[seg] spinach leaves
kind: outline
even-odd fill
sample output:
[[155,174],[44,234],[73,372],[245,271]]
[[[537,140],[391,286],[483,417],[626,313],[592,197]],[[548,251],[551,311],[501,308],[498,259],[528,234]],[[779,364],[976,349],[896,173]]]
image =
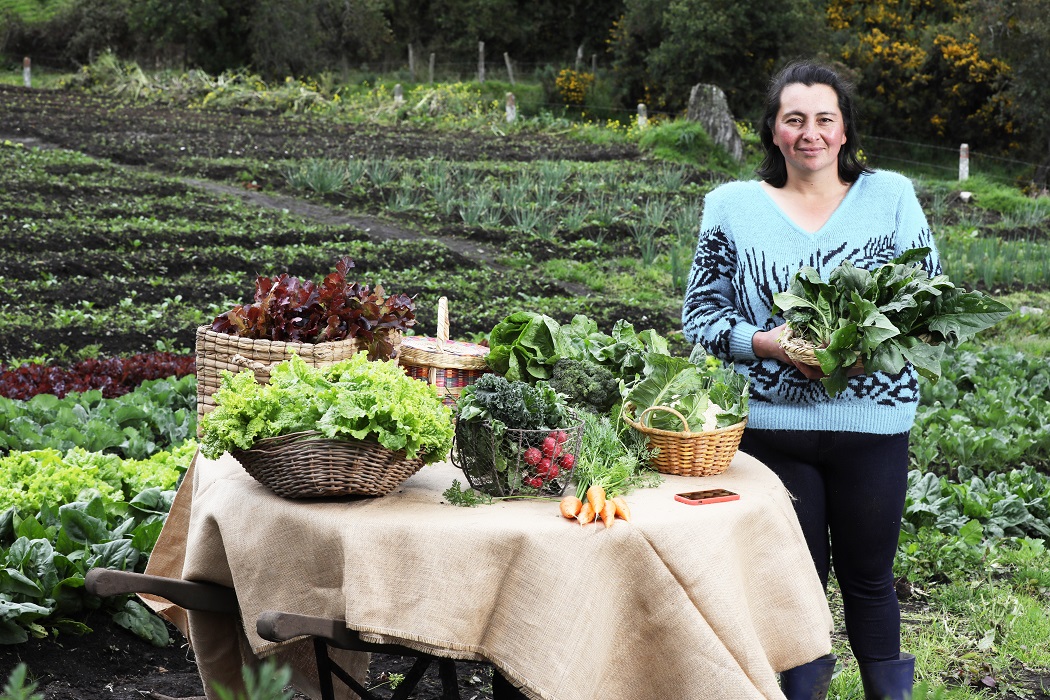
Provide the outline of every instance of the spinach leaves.
[[794,334],[811,343],[825,377],[821,380],[830,395],[835,396],[847,387],[847,369],[860,359],[867,373],[880,371],[898,375],[910,361],[921,375],[933,381],[939,378],[944,346],[954,347],[1006,317],[1011,312],[1007,306],[978,291],[967,292],[955,286],[946,275],[929,276],[920,263],[930,252],[930,248],[916,248],[871,271],[859,268],[847,261],[833,270],[826,283],[813,267],[803,267],[794,276],[787,291],[774,294],[772,314],[781,314]]

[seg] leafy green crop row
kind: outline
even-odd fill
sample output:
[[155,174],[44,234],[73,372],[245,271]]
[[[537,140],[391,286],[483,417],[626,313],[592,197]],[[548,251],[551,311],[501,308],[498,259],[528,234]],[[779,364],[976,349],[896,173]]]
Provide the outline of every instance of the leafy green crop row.
[[1009,470],[1026,464],[1047,471],[1050,467],[1050,368],[1043,358],[1004,348],[970,348],[950,353],[942,362],[942,380],[935,384],[921,383],[922,397],[912,435],[911,453],[912,463],[924,471],[953,474],[958,467],[965,467],[980,475]]
[[[175,492],[154,487],[142,491],[128,503],[112,501],[100,496],[59,506],[46,505],[36,514],[22,517],[14,507],[0,514],[0,645],[25,642],[31,634],[40,638],[49,634],[48,627],[86,631],[86,626],[75,619],[82,610],[100,607],[101,601],[84,590],[84,576],[93,567],[141,571],[159,535]],[[117,607],[113,617],[118,623],[158,645],[168,644],[168,634],[163,622],[137,603],[123,596],[105,603]]]
[[12,453],[0,459],[0,644],[21,643],[30,635],[45,636],[50,628],[85,631],[84,624],[76,621],[79,612],[105,605],[119,624],[160,646],[168,642],[165,624],[125,595],[104,601],[85,593],[84,576],[92,566],[141,571],[158,537],[174,497],[174,490],[196,452],[196,442],[189,441],[171,451],[156,451],[146,460],[126,460],[76,447],[64,454],[52,449]]
[[12,508],[32,513],[46,505],[56,506],[84,499],[85,495],[97,494],[114,501],[130,501],[140,492],[153,487],[173,489],[186,469],[196,450],[196,442],[191,440],[169,450],[154,451],[147,459],[127,459],[74,447],[64,452],[49,448],[24,452],[14,452],[0,458],[0,512]]
[[0,398],[0,451],[27,451],[48,448],[64,451],[77,446],[91,452],[109,453],[135,459],[145,459],[159,450],[182,444],[196,434],[196,376],[187,375],[179,379],[171,378],[143,382],[136,390],[119,397],[104,399],[100,390],[69,394],[62,399],[50,394],[40,394],[27,401]]

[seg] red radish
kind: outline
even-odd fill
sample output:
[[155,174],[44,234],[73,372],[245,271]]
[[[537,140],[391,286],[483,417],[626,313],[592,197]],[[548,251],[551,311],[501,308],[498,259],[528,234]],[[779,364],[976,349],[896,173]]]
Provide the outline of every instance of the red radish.
[[543,483],[543,479],[539,476],[535,476],[529,478],[524,481],[529,486],[537,489],[542,487]]
[[534,447],[529,447],[524,454],[523,459],[526,464],[530,466],[535,466],[539,463],[543,456],[540,450]]
[[559,468],[556,464],[552,464],[547,472],[545,476],[548,479],[553,479],[559,476],[560,472]]
[[557,430],[552,433],[558,443],[561,444],[565,443],[568,439],[568,435],[566,431],[562,430]]
[[536,466],[536,470],[538,475],[545,478],[550,478],[550,471],[554,468],[551,460],[547,458],[542,458]]
[[574,467],[575,461],[575,456],[571,453],[562,453],[558,459],[559,466],[563,469],[570,470]]
[[542,449],[543,455],[552,459],[560,453],[560,447],[554,436],[547,436],[542,443]]

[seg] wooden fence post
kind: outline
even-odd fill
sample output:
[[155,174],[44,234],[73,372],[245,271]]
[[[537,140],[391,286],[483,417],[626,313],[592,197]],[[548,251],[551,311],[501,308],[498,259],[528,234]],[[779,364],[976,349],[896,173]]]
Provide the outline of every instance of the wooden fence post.
[[637,104],[638,124],[638,129],[646,129],[648,122],[646,105],[642,103]]
[[961,181],[967,180],[969,175],[969,151],[968,144],[963,143],[960,147],[959,162],[959,175],[958,179]]
[[432,84],[434,83],[435,59],[435,53],[431,52],[429,56],[429,83]]
[[410,79],[413,83],[416,81],[415,74],[414,54],[412,45],[410,42],[408,45],[408,59],[409,67]]
[[504,57],[507,70],[508,74],[509,81],[513,86],[515,83],[513,69],[511,60],[508,53],[504,52]]
[[31,88],[31,61],[30,57],[26,56],[23,62],[23,79],[24,87]]
[[395,106],[398,107],[404,103],[403,90],[401,84],[396,84],[393,91],[394,101]]
[[583,47],[584,46],[580,45],[577,50],[574,69],[578,73],[583,59]]
[[513,123],[516,119],[516,99],[513,93],[509,92],[506,95],[506,121],[509,123]]
[[485,79],[485,69],[484,46],[484,42],[479,40],[478,47],[478,79],[479,83],[483,83]]
[[596,76],[597,72],[597,54],[592,54],[591,59],[591,73]]

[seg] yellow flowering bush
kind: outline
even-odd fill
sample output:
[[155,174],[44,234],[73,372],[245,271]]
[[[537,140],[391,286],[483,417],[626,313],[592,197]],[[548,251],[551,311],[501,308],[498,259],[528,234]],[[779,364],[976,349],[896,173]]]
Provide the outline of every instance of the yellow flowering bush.
[[593,73],[566,68],[561,70],[556,78],[555,85],[563,102],[568,105],[582,105],[589,89],[594,85],[595,77]]

